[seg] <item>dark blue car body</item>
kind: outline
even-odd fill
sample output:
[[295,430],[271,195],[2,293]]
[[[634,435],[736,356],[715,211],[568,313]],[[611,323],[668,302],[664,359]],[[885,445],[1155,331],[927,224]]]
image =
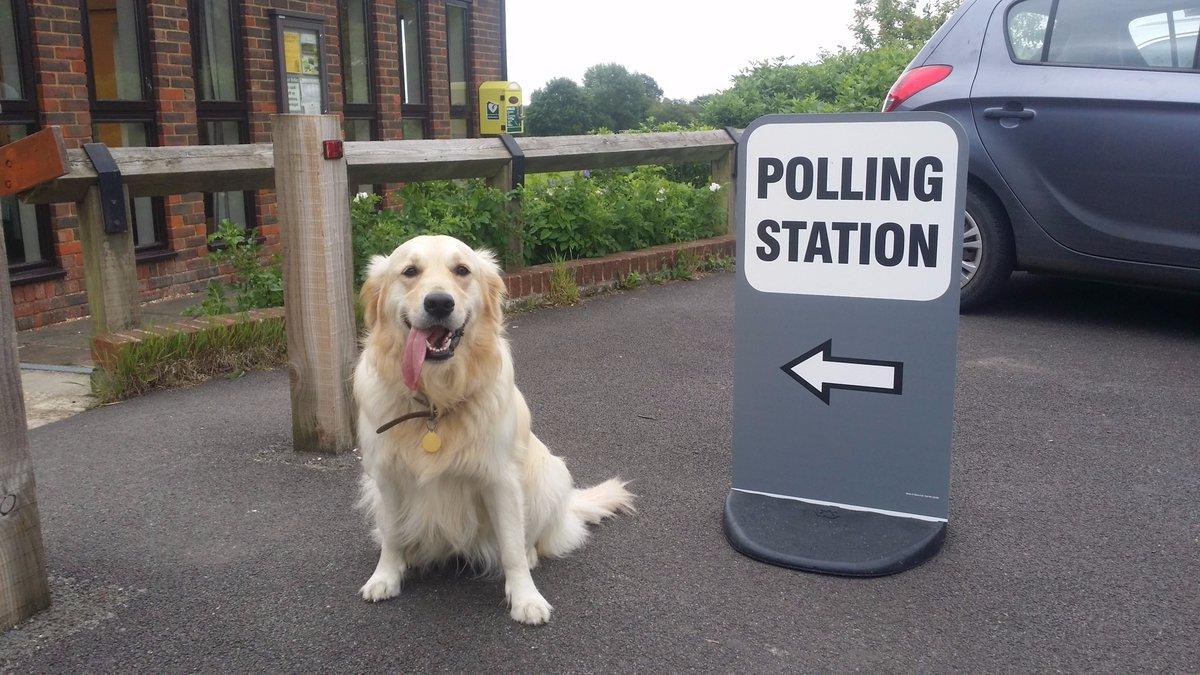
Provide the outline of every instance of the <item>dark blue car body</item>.
[[904,99],[895,110],[937,110],[954,116],[967,131],[970,145],[968,215],[998,221],[983,229],[983,259],[995,251],[991,268],[964,283],[964,305],[993,297],[1013,268],[1137,283],[1200,289],[1200,65],[1197,61],[1196,26],[1200,24],[1200,0],[966,0],[917,55],[905,73],[935,64],[952,66],[949,75]]

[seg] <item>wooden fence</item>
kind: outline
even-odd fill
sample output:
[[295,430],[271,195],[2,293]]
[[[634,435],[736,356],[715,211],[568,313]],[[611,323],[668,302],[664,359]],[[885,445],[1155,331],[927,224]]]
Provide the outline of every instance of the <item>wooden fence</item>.
[[[351,270],[348,186],[448,179],[484,178],[500,189],[510,190],[521,174],[652,164],[711,162],[712,180],[726,188],[727,213],[732,213],[736,145],[732,130],[529,138],[346,142],[342,158],[325,159],[322,141],[342,139],[339,117],[332,115],[279,115],[274,120],[273,144],[111,148],[128,202],[130,197],[275,188],[281,225],[286,323],[291,374],[294,447],[299,450],[338,452],[353,448],[352,413],[347,385],[356,353]],[[135,261],[131,229],[106,233],[97,171],[82,149],[67,152],[66,173],[21,195],[27,203],[77,202],[87,291],[95,332],[112,332],[136,326],[140,321]],[[519,227],[512,233],[506,257],[511,266],[520,266],[521,234]]]

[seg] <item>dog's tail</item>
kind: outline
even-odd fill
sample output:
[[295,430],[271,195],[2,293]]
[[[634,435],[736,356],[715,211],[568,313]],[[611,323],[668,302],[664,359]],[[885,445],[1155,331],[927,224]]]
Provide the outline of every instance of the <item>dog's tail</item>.
[[574,489],[571,495],[568,507],[573,514],[587,524],[596,524],[605,518],[620,513],[631,513],[635,510],[633,504],[634,495],[625,488],[629,481],[623,481],[619,478],[613,478],[587,489]]

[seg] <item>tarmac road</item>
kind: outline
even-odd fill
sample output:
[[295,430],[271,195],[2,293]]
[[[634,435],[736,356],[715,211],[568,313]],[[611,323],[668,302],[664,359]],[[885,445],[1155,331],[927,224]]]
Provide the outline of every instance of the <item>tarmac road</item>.
[[843,579],[765,566],[734,553],[723,540],[719,516],[729,484],[732,274],[649,288],[592,300],[578,308],[539,311],[515,317],[511,331],[521,385],[534,411],[535,430],[587,485],[617,473],[635,480],[639,513],[603,524],[583,551],[566,560],[544,562],[533,576],[555,609],[550,625],[534,629],[512,623],[503,607],[502,582],[447,570],[410,577],[400,598],[372,606],[355,595],[376,560],[363,519],[353,509],[357,471],[354,458],[308,460],[291,454],[286,375],[278,371],[154,395],[87,412],[31,432],[45,540],[56,593],[56,609],[0,639],[0,664],[21,671],[471,670],[576,671],[1018,670],[1193,671],[1200,667],[1200,321],[1196,296],[1022,276],[1005,304],[962,319],[950,532],[942,553],[918,569],[881,579]]

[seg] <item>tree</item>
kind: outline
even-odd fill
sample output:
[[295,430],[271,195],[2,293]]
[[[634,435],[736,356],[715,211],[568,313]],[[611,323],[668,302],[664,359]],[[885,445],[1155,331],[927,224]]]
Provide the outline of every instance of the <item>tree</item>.
[[859,47],[870,50],[887,45],[898,44],[908,48],[919,49],[945,21],[958,6],[962,0],[855,0],[856,5],[851,29],[857,39]]
[[698,121],[700,108],[694,102],[690,103],[682,99],[675,99],[663,98],[650,105],[649,118],[659,123],[674,123],[684,127],[691,125]]
[[594,65],[586,71],[583,80],[583,90],[593,113],[596,127],[605,127],[614,131],[628,130],[638,126],[648,115],[651,107],[662,96],[662,90],[652,78],[645,74],[631,71],[619,64],[612,63]]
[[578,85],[571,79],[563,77],[548,81],[542,88],[532,93],[530,104],[526,111],[526,130],[529,135],[538,136],[573,135],[583,134],[598,126],[587,99]]
[[763,114],[856,111],[878,111],[889,88],[919,50],[959,4],[960,0],[856,0],[855,16],[851,28],[859,43],[854,48],[822,53],[814,63],[792,64],[784,58],[755,62],[735,76],[733,86],[706,99],[701,104],[701,122],[713,126],[744,126]]

